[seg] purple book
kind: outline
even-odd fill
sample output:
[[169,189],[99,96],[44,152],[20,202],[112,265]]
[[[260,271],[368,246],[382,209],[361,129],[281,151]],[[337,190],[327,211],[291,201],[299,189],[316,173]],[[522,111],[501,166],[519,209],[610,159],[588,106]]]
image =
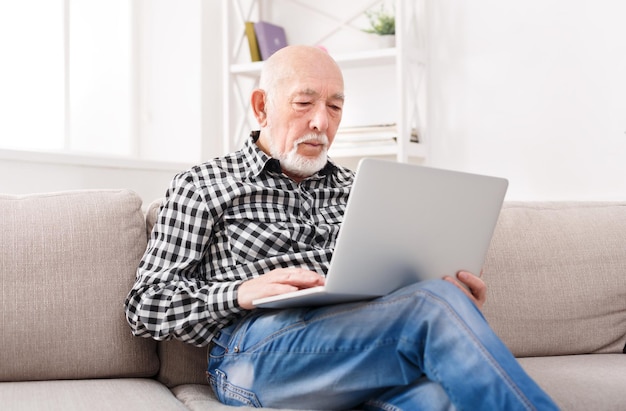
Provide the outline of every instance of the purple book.
[[274,53],[287,45],[286,37],[284,28],[264,21],[261,21],[254,23],[254,28],[257,39],[258,45],[262,60],[266,60]]

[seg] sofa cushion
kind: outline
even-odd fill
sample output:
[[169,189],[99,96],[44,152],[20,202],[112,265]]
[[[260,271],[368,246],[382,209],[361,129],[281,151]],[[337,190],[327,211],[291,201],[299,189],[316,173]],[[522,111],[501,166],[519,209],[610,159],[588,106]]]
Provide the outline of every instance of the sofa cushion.
[[626,384],[626,354],[604,354],[602,355],[585,355],[542,357],[532,357],[519,359],[522,366],[535,381],[544,389],[563,410],[576,411],[600,410],[605,411],[621,411],[625,409],[625,397],[624,388]]
[[158,214],[163,203],[164,199],[157,199],[148,205],[145,216],[146,222],[146,229],[147,237],[149,238],[158,217]]
[[491,325],[516,356],[562,355],[588,353],[621,353],[626,341],[626,203],[581,203],[571,202],[549,203],[526,203],[510,202],[503,207],[485,263],[484,278],[488,286],[488,299],[483,310]]
[[165,386],[151,379],[107,379],[103,380],[44,381],[24,382],[9,382],[0,384],[0,397],[3,410],[22,411],[42,410],[55,411],[97,411],[124,410],[183,411],[188,410]]
[[[210,387],[206,385],[187,384],[173,388],[172,391],[178,400],[182,402],[190,411],[204,411],[208,410],[215,411],[252,411],[258,409],[253,407],[245,406],[238,407],[221,404],[214,395]],[[274,408],[270,408],[264,407],[265,410],[277,410]]]
[[124,317],[123,302],[134,281],[136,268],[146,246],[145,227],[140,198],[134,193],[126,190],[104,190],[100,191],[80,191],[20,196],[0,195],[0,304],[0,381],[147,376],[155,375],[159,366],[155,342],[133,337]]
[[176,398],[192,411],[204,411],[208,410],[215,411],[226,411],[230,410],[251,411],[256,408],[246,406],[240,407],[235,407],[222,404],[219,402],[208,385],[186,384],[173,388],[172,391]]
[[207,363],[207,347],[198,347],[176,340],[158,342],[158,353],[161,365],[157,378],[162,383],[171,388],[178,385],[185,384],[192,384],[209,385],[206,377]]

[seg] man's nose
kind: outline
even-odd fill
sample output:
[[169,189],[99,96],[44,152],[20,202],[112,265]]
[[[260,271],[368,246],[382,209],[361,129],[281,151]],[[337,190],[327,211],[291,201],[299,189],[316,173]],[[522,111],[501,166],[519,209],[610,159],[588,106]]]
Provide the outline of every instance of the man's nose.
[[325,104],[316,104],[312,117],[310,121],[310,128],[317,132],[326,132],[329,122],[329,116],[327,108]]

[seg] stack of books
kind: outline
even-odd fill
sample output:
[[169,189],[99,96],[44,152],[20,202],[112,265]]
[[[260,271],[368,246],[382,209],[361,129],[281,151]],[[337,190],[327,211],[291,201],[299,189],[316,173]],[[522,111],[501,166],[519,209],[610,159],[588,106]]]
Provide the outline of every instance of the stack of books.
[[287,45],[286,35],[284,28],[264,21],[252,22],[248,20],[245,24],[245,31],[249,46],[251,58],[253,62],[266,60],[274,53]]

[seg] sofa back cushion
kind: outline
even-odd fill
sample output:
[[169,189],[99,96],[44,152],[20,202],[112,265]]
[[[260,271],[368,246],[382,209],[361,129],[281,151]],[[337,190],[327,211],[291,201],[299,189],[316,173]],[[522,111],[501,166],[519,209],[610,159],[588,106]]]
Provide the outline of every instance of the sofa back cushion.
[[507,202],[503,207],[485,263],[484,278],[488,285],[488,299],[483,310],[491,325],[516,356],[530,356],[596,353],[621,353],[626,341],[626,203],[609,202],[602,203],[582,202],[538,203]]
[[206,374],[208,362],[208,347],[198,347],[176,340],[158,342],[158,353],[161,365],[157,379],[162,383],[170,388],[181,385],[188,384],[199,384],[208,385]]
[[156,375],[159,366],[155,343],[149,340],[133,337],[125,320],[123,308],[124,300],[134,281],[136,268],[146,246],[145,226],[140,197],[127,190],[104,190],[100,191],[81,191],[21,196],[1,195],[0,200],[0,373],[0,381],[7,381],[148,376]]

